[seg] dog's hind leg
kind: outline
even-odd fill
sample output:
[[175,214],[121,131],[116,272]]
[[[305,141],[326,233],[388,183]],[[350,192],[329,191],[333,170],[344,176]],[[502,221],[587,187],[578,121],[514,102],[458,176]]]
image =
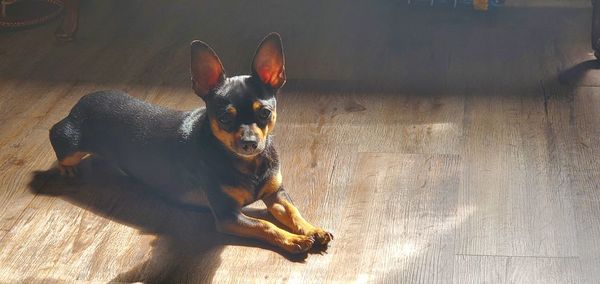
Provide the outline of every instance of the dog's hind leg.
[[67,117],[53,126],[50,131],[50,140],[58,160],[58,165],[61,175],[72,177],[77,174],[77,166],[84,157],[90,154],[80,148],[80,144],[82,136],[79,126]]
[[73,177],[78,174],[77,166],[83,158],[90,154],[90,153],[78,151],[58,161],[58,164],[61,175],[66,176]]

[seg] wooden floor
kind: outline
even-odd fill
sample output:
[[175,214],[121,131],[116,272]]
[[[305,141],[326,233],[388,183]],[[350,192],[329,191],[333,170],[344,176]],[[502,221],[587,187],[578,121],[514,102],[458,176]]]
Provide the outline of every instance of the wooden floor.
[[[589,52],[590,9],[544,8],[509,8],[489,13],[436,9],[408,8],[397,1],[260,1],[172,1],[111,1],[84,1],[79,39],[71,44],[56,44],[51,36],[56,23],[29,30],[0,33],[0,282],[181,282],[404,283],[594,283],[600,279],[600,81],[600,73]],[[280,31],[285,41],[289,82],[280,96],[276,141],[282,159],[284,179],[290,194],[307,219],[332,231],[336,237],[325,254],[311,254],[305,259],[291,257],[260,243],[216,234],[210,214],[179,207],[151,193],[149,189],[119,174],[102,160],[85,160],[78,179],[62,179],[51,168],[55,158],[48,140],[48,129],[66,114],[81,96],[96,89],[123,89],[150,102],[181,110],[199,107],[202,102],[191,93],[188,71],[189,42],[197,37],[210,43],[219,53],[229,74],[247,73],[256,43],[269,31]]]

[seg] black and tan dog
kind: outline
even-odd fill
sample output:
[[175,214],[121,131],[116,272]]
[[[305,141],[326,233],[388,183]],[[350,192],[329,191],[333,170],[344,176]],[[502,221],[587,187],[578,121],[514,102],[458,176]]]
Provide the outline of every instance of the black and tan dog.
[[[276,121],[276,94],[285,82],[284,57],[280,36],[274,33],[267,36],[258,47],[252,63],[252,75],[227,78],[219,58],[207,44],[197,40],[191,43],[191,71],[193,90],[205,101],[206,107],[188,112],[180,112],[149,104],[117,91],[101,91],[84,96],[73,108],[68,116],[51,128],[50,137],[62,174],[73,175],[81,159],[88,155],[98,155],[114,163],[125,173],[186,203],[209,206],[215,217],[218,230],[225,233],[263,240],[293,253],[305,252],[315,244],[325,245],[333,238],[330,233],[307,222],[291,202],[284,191],[278,158],[271,135]],[[257,200],[263,200],[271,214],[290,230],[284,230],[265,220],[249,217],[241,212],[241,208]]]

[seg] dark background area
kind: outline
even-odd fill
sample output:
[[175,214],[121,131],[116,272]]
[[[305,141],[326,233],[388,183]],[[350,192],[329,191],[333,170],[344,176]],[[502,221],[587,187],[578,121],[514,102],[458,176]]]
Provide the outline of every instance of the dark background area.
[[[504,8],[483,12],[467,9],[433,8],[409,6],[402,1],[365,1],[311,1],[291,2],[269,1],[236,1],[224,3],[213,1],[104,1],[86,1],[82,3],[80,29],[75,42],[64,44],[57,44],[52,36],[56,21],[45,26],[15,33],[5,32],[0,39],[1,77],[8,78],[47,81],[77,81],[103,83],[122,83],[125,74],[140,73],[132,84],[187,86],[188,53],[190,39],[200,39],[209,43],[219,54],[229,75],[247,73],[256,42],[269,32],[276,31],[282,34],[286,51],[288,79],[322,87],[347,85],[421,92],[459,90],[476,90],[530,87],[589,58],[589,39],[591,20],[591,9],[542,7]],[[28,61],[14,62],[22,56],[28,57]],[[80,60],[87,57],[98,59],[93,61]],[[46,67],[36,72],[35,65]],[[173,75],[165,76],[164,70]]]

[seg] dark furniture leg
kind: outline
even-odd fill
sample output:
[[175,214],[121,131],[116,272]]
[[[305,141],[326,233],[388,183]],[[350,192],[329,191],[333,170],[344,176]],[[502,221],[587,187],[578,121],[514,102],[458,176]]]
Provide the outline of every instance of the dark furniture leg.
[[592,0],[593,9],[592,24],[592,30],[591,41],[592,47],[595,52],[595,54],[596,58],[600,59],[600,0]]
[[80,0],[64,0],[64,17],[61,23],[55,33],[56,38],[60,41],[69,41],[73,40],[73,38],[78,28],[79,14],[79,4]]

